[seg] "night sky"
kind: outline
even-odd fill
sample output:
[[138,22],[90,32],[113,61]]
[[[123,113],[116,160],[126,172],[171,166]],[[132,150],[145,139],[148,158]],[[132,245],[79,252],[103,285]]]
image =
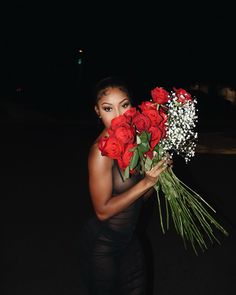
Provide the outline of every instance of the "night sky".
[[[212,83],[225,83],[235,86],[235,77],[231,72],[235,67],[235,47],[233,40],[233,10],[226,4],[222,7],[215,4],[210,9],[198,4],[198,6],[170,5],[163,7],[158,3],[141,5],[136,3],[133,7],[121,2],[99,5],[77,2],[73,4],[30,3],[6,4],[2,11],[3,19],[1,80],[3,81],[2,93],[8,97],[15,97],[15,91],[16,87],[23,88],[24,92],[20,99],[21,103],[28,104],[46,111],[69,111],[78,107],[85,99],[87,103],[91,96],[90,92],[95,82],[104,76],[113,75],[121,75],[128,79],[134,87],[138,96],[146,95],[151,87],[158,85],[182,85],[197,81],[206,81]],[[78,65],[78,49],[83,49],[82,64]]]

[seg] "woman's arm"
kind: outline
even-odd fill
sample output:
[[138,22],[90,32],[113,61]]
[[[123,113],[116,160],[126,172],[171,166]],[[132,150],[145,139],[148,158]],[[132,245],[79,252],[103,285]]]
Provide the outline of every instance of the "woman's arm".
[[150,189],[151,189],[158,180],[160,173],[166,169],[166,166],[162,165],[166,162],[166,160],[162,160],[154,167],[146,173],[145,177],[132,187],[126,191],[120,194],[115,197],[112,196],[112,166],[113,160],[106,156],[102,156],[96,144],[92,146],[90,151],[88,161],[89,183],[89,187],[93,205],[97,216],[100,220],[104,220],[120,212],[126,208],[139,198]]

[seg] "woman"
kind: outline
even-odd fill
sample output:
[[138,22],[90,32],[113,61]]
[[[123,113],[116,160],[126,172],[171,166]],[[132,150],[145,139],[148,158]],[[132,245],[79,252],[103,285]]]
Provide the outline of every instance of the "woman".
[[95,141],[90,150],[88,159],[89,187],[92,202],[94,209],[95,215],[84,227],[81,239],[81,265],[85,284],[89,285],[90,294],[126,294],[133,295],[146,294],[145,289],[145,264],[141,246],[139,241],[135,234],[135,228],[144,199],[152,194],[153,187],[158,180],[159,175],[173,162],[167,158],[162,160],[154,167],[143,176],[137,172],[124,182],[117,162],[106,156],[102,156],[98,146],[99,139],[107,134],[107,130],[111,123],[112,119],[122,114],[131,107],[131,96],[129,90],[123,82],[113,78],[105,78],[97,84],[96,91],[96,97],[95,112],[104,125],[104,129]]

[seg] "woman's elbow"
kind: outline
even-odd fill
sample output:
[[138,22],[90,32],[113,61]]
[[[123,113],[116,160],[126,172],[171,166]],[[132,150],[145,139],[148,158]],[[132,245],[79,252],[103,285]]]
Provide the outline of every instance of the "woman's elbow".
[[113,211],[111,207],[110,208],[109,204],[105,203],[106,204],[102,204],[96,205],[94,207],[95,213],[97,217],[100,221],[104,221],[108,219],[113,215],[112,211]]
[[104,221],[108,219],[109,217],[109,215],[104,212],[100,212],[96,211],[96,215],[97,217],[100,221]]

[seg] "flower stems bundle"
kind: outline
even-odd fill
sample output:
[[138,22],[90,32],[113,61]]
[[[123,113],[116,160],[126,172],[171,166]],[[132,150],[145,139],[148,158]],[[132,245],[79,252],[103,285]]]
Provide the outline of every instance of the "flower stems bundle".
[[[167,230],[169,230],[170,220],[170,216],[171,216],[177,233],[182,237],[185,248],[187,248],[187,241],[191,243],[194,251],[197,255],[197,245],[203,251],[208,248],[205,239],[206,236],[212,244],[215,241],[220,244],[219,240],[216,237],[212,228],[212,225],[224,234],[229,235],[226,231],[207,209],[210,209],[213,213],[217,213],[202,197],[183,182],[175,175],[171,167],[168,168],[161,174],[158,182],[155,186],[157,194],[161,228],[163,233]],[[164,226],[163,217],[163,211],[160,198],[160,191],[164,192],[165,206],[165,211],[166,221]]]

